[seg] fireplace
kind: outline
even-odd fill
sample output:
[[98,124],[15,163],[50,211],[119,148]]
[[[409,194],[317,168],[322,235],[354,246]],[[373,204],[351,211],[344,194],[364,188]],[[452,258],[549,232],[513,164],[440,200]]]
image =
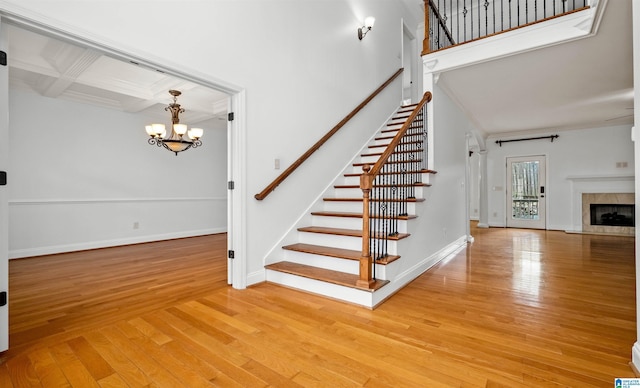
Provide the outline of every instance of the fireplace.
[[610,226],[631,227],[635,227],[635,205],[629,204],[592,204],[590,206],[590,211],[591,225],[603,225]]
[[635,193],[582,193],[582,232],[593,233],[612,234],[635,235]]

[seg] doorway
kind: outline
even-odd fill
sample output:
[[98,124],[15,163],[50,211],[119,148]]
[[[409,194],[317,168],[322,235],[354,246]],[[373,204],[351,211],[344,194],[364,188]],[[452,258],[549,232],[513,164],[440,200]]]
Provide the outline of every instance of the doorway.
[[[228,190],[226,223],[228,240],[227,245],[229,250],[235,250],[235,260],[229,262],[229,267],[227,282],[237,288],[246,288],[246,278],[244,260],[244,231],[242,197],[243,193],[245,141],[240,141],[244,135],[245,124],[244,116],[245,98],[243,89],[217,80],[203,78],[189,74],[188,69],[180,71],[164,67],[160,65],[143,61],[140,54],[117,52],[105,45],[88,41],[81,37],[71,35],[59,30],[54,30],[42,24],[30,22],[28,30],[40,34],[60,39],[66,42],[72,42],[90,50],[101,53],[124,63],[130,62],[152,69],[160,74],[164,74],[224,93],[228,112],[234,112],[233,120],[227,122],[227,179],[221,183],[226,187],[228,181],[234,181],[236,190]],[[8,291],[8,253],[9,229],[8,219],[9,203],[8,190],[4,187],[0,187],[0,267],[0,292]],[[0,66],[0,118],[7,118],[9,102],[9,66]],[[28,29],[18,17],[0,15],[0,50],[8,52],[9,38],[7,26]],[[8,349],[9,316],[7,304],[0,307],[0,351]],[[7,142],[0,142],[0,171],[7,171],[9,163]],[[0,120],[0,131],[4,139],[8,138],[9,124],[8,120]],[[132,228],[138,228],[137,221]],[[7,172],[11,178],[11,171]]]
[[417,77],[417,70],[414,64],[417,63],[417,56],[416,37],[402,21],[402,33],[401,37],[402,57],[402,67],[404,68],[402,85],[403,95],[403,101],[408,102],[418,102],[421,98],[420,90],[417,87],[418,83],[416,79]]
[[507,207],[506,211],[507,217],[507,227],[518,228],[546,229],[546,156],[529,156],[527,157],[509,157],[506,164],[507,168],[506,174],[507,176]]

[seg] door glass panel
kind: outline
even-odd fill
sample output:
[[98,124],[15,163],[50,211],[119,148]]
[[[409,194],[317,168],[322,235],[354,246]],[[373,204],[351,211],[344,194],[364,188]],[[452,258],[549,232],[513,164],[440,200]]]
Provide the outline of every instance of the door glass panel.
[[511,189],[512,197],[512,219],[518,219],[537,220],[540,218],[539,209],[539,184],[538,180],[539,174],[539,161],[525,161],[521,162],[512,162],[512,185]]

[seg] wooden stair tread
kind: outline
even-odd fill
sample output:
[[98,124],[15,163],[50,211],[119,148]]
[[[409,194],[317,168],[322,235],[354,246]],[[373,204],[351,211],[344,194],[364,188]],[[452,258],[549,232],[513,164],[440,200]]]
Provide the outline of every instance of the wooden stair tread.
[[[426,201],[424,198],[408,198],[404,199],[370,199],[370,201],[375,202],[409,202],[413,203]],[[323,199],[324,201],[333,202],[361,202],[364,200],[361,198],[338,198],[328,197]]]
[[[311,212],[311,215],[316,216],[340,217],[347,218],[362,218],[364,214],[353,212],[343,212],[321,211],[317,211],[315,212]],[[405,220],[414,219],[418,217],[415,215],[405,215],[396,217],[401,220]],[[370,217],[373,218],[380,218],[378,217]],[[384,218],[389,218],[388,216]]]
[[338,228],[326,227],[311,226],[305,227],[298,228],[298,231],[312,233],[328,234],[335,235],[355,237],[362,237],[362,230]]
[[[336,228],[328,227],[311,226],[305,227],[298,228],[298,231],[312,233],[326,234],[343,236],[356,237],[361,238],[363,234],[361,230],[352,229]],[[402,233],[395,234],[397,235],[388,236],[388,240],[397,241],[406,238],[410,236],[410,234]]]
[[[282,247],[283,249],[293,251],[318,255],[337,258],[357,261],[360,260],[361,255],[360,251],[351,250],[340,248],[331,247],[300,243],[297,243]],[[388,256],[375,260],[376,264],[385,265],[390,263],[400,258],[398,255],[388,255]]]
[[321,246],[311,244],[297,243],[289,245],[283,247],[283,249],[288,250],[319,255],[337,258],[352,260],[359,260],[361,256],[361,252],[359,251],[351,250],[340,248]]
[[369,288],[357,287],[357,283],[359,276],[357,275],[314,267],[301,264],[284,261],[264,266],[267,269],[282,272],[339,285],[343,286],[372,292],[377,290],[389,283],[389,281],[383,280],[375,280],[373,285]]

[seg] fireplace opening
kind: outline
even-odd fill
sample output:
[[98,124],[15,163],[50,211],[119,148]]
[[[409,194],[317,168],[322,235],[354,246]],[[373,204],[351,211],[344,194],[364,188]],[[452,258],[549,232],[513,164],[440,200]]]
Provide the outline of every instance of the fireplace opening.
[[635,227],[635,205],[631,204],[590,204],[591,225],[619,226],[626,227]]

